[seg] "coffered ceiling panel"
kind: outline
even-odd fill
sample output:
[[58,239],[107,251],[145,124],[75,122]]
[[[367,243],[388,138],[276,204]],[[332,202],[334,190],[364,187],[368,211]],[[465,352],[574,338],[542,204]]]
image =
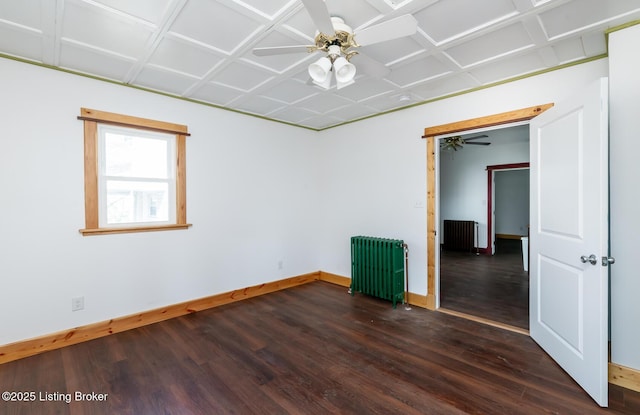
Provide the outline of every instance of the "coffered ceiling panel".
[[391,65],[395,63],[403,61],[403,60],[426,52],[423,45],[412,38],[406,38],[402,39],[397,39],[382,43],[364,47],[361,49],[362,53],[386,65]]
[[30,60],[37,61],[41,60],[43,55],[42,34],[34,30],[30,30],[16,25],[4,25],[0,24],[0,51],[8,55],[19,56]]
[[190,97],[196,100],[213,104],[219,106],[228,106],[229,103],[241,97],[246,95],[243,91],[218,84],[212,83],[206,83],[201,85],[196,89],[191,92]]
[[156,0],[152,2],[144,1],[118,0],[101,0],[100,3],[105,6],[148,22],[158,25],[165,16],[166,16],[171,0]]
[[407,95],[408,100],[401,100],[401,96],[389,95],[378,95],[378,96],[370,98],[363,102],[367,108],[372,108],[374,111],[374,113],[383,112],[411,104],[411,96]]
[[[242,1],[234,1],[233,3],[238,3],[239,5],[243,6],[257,14],[263,15],[265,18],[272,19],[277,17],[281,13],[297,3],[297,0],[289,0],[288,2],[280,0],[244,0]],[[232,3],[232,1],[227,1],[227,3]]]
[[88,74],[99,74],[103,78],[117,81],[125,79],[127,74],[131,69],[135,63],[135,58],[125,57],[108,53],[85,46],[69,42],[64,42],[60,44],[58,64],[59,67],[73,70]]
[[245,92],[249,92],[256,87],[274,76],[267,71],[238,62],[232,62],[218,73],[215,79],[216,82],[236,88]]
[[639,4],[638,0],[572,0],[574,1],[564,2],[556,7],[540,13],[540,20],[547,34],[550,39],[555,39],[562,36],[568,36],[580,31],[588,31],[590,27],[605,25],[612,21],[621,23],[637,15]]
[[[232,0],[21,0],[0,2],[0,57],[35,63],[158,91],[171,95],[313,129],[322,129],[387,111],[413,105],[572,63],[577,63],[606,54],[606,30],[640,19],[640,0],[325,0]],[[305,46],[315,45],[317,15],[312,16],[303,4],[327,9],[328,15],[341,18],[359,40],[359,32],[408,14],[416,18],[417,30],[394,39],[349,49],[360,53],[348,57],[356,69],[355,82],[340,89],[333,83],[327,90],[309,81],[308,66],[327,54],[319,51],[308,52]],[[298,47],[291,53],[261,56],[254,54],[253,48]]]
[[437,45],[445,42],[454,40],[472,32],[502,21],[514,16],[517,12],[513,0],[493,0],[480,3],[476,0],[450,0],[448,1],[439,1],[415,14],[420,26]]
[[[415,95],[414,101],[428,101],[440,97],[458,93],[475,88],[479,85],[491,83],[489,82],[478,83],[478,79],[471,74],[467,73],[463,76],[454,74],[446,75],[442,77],[416,86],[411,89],[412,95]],[[494,79],[494,75],[489,79]]]
[[314,88],[309,88],[308,84],[292,79],[288,79],[276,85],[267,92],[269,96],[275,99],[288,104],[292,104],[305,98],[309,97],[318,93]]
[[583,45],[582,38],[570,38],[565,40],[557,42],[552,48],[560,63],[569,62],[585,58],[586,54]]
[[361,102],[376,96],[385,94],[394,91],[395,89],[392,84],[383,80],[367,78],[359,78],[356,85],[336,91],[337,94],[357,102]]
[[63,22],[61,33],[62,38],[89,45],[97,49],[101,49],[124,56],[135,57],[146,54],[145,47],[153,31],[153,26],[127,15],[98,7],[79,1],[70,1],[65,4]]
[[388,79],[396,85],[400,87],[408,87],[445,74],[451,71],[449,68],[433,56],[426,56],[403,65],[399,65],[388,75]]
[[537,71],[542,70],[545,66],[542,58],[538,53],[535,52],[512,57],[506,60],[501,61],[500,65],[488,65],[480,66],[469,71],[472,76],[479,81],[479,85],[483,85],[492,82],[501,81]]
[[354,102],[336,94],[328,93],[324,93],[322,94],[318,94],[297,103],[297,106],[319,114],[324,114],[334,109],[346,107]]
[[244,100],[238,105],[238,109],[252,113],[259,114],[264,114],[268,115],[272,112],[277,111],[277,109],[283,108],[285,107],[285,103],[265,97],[261,96],[254,96]]
[[327,125],[338,125],[345,122],[344,119],[336,117],[329,115],[323,115],[321,116],[315,116],[308,118],[304,119],[304,125],[309,128],[317,129],[321,129],[326,128]]
[[11,4],[13,2],[0,2],[0,19],[4,20],[4,24],[9,24],[25,26],[34,29],[42,29],[41,15],[42,11],[41,4],[41,0],[22,0],[19,5]]
[[245,42],[260,27],[259,23],[232,9],[219,2],[211,0],[188,0],[171,27],[171,32],[181,35],[230,54]]
[[291,123],[295,124],[299,124],[303,120],[311,118],[317,115],[314,113],[304,109],[289,106],[270,114],[271,116],[280,120]]
[[193,83],[197,81],[197,77],[192,77],[182,73],[172,71],[159,67],[155,67],[151,65],[146,65],[136,77],[136,84],[151,89],[161,91],[165,91],[178,96],[182,95]]
[[180,38],[174,38],[170,36],[166,36],[158,45],[154,52],[149,58],[147,62],[154,65],[169,68],[189,74],[198,77],[202,77],[212,68],[222,61],[223,57],[215,54],[205,47],[195,43],[186,41]]
[[450,56],[462,67],[467,67],[499,58],[534,46],[533,41],[522,23],[518,22],[517,23],[492,31],[450,48],[446,53]]

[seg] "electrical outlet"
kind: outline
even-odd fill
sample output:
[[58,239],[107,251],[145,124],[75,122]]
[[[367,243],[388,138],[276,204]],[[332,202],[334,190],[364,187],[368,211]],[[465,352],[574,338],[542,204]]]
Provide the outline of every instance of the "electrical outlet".
[[278,263],[278,269],[281,270],[284,268],[283,260],[280,260]]
[[74,297],[76,298],[72,298],[72,311],[76,311],[83,310],[84,308],[84,297]]

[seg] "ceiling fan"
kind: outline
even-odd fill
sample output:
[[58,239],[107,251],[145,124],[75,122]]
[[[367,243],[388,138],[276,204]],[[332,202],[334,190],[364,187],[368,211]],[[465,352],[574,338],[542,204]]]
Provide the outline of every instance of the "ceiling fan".
[[346,24],[342,18],[335,16],[331,16],[324,0],[301,0],[318,30],[313,45],[305,45],[270,47],[257,48],[253,49],[253,53],[258,56],[264,56],[304,52],[311,53],[319,51],[327,54],[309,65],[308,71],[313,83],[327,89],[331,87],[332,71],[335,75],[336,87],[340,89],[353,83],[356,72],[356,66],[350,62],[355,55],[359,55],[358,62],[370,76],[381,78],[391,71],[383,64],[359,53],[356,49],[361,46],[366,46],[415,34],[417,30],[417,21],[412,15],[408,14],[356,31]]
[[489,142],[469,142],[482,138],[487,138],[487,135],[479,135],[463,139],[461,136],[455,136],[451,137],[443,138],[440,146],[441,149],[457,151],[458,148],[462,148],[465,144],[472,145],[484,145],[486,146],[492,144]]

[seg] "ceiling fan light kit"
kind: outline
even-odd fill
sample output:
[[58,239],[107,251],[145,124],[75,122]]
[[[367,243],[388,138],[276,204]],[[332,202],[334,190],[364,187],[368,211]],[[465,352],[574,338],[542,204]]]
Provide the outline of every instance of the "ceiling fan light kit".
[[356,67],[348,61],[348,59],[341,55],[341,48],[337,45],[330,45],[328,48],[328,55],[319,59],[308,66],[308,72],[314,83],[328,90],[331,84],[331,72],[334,71],[338,90],[339,89],[352,83],[356,73]]
[[458,148],[462,148],[465,142],[464,141],[461,136],[456,136],[452,137],[444,138],[441,143],[441,149],[450,151],[452,150],[457,152]]
[[[334,73],[337,89],[353,84],[356,73],[356,67],[350,60],[360,52],[353,50],[361,46],[355,39],[359,38],[365,46],[415,34],[417,30],[417,22],[412,15],[404,15],[391,20],[368,27],[356,32],[339,17],[331,16],[324,0],[301,0],[318,30],[314,39],[314,45],[304,46],[291,46],[256,48],[252,52],[257,56],[263,56],[302,52],[313,53],[318,51],[325,52],[325,56],[310,64],[307,69],[313,83],[326,89],[331,87],[331,73]],[[369,68],[369,73],[374,76],[383,76],[390,70],[381,63],[363,56],[363,65]]]
[[482,145],[487,146],[491,144],[490,142],[470,142],[482,138],[488,138],[488,135],[479,135],[477,136],[471,137],[464,139],[460,136],[455,136],[443,138],[441,143],[440,148],[444,150],[451,150],[456,151],[459,149],[463,148],[463,146],[467,144],[478,145]]

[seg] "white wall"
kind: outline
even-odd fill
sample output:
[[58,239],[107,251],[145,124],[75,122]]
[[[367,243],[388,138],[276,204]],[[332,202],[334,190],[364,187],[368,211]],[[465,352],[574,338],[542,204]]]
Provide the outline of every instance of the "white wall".
[[427,295],[426,248],[426,142],[420,138],[427,127],[474,118],[556,101],[598,78],[608,74],[608,62],[604,59],[439,101],[407,109],[321,132],[321,207],[320,261],[323,270],[350,277],[349,236],[360,234],[398,238],[409,244],[409,291],[422,295]]
[[640,274],[638,270],[638,250],[640,246],[640,216],[638,212],[638,181],[640,174],[638,163],[640,120],[637,109],[640,102],[640,55],[637,50],[640,39],[640,24],[609,34],[610,86],[610,227],[611,253],[616,259],[616,263],[611,266],[611,360],[615,363],[640,370],[640,331],[637,326],[640,319],[640,307],[638,299],[640,292]]
[[[361,234],[403,239],[410,245],[409,289],[415,293],[426,296],[426,143],[420,138],[427,127],[556,101],[607,73],[609,64],[605,59],[373,118],[318,133],[8,60],[0,60],[0,112],[4,115],[0,147],[0,187],[3,191],[0,220],[0,316],[0,344],[6,343],[243,287],[322,269],[339,275],[350,276],[349,236]],[[187,189],[188,219],[195,226],[185,231],[81,237],[77,230],[84,227],[82,139],[82,123],[76,119],[81,106],[189,125],[192,136],[187,141]],[[85,311],[71,313],[71,297],[85,296]],[[282,259],[284,271],[276,267]]]
[[368,121],[351,124],[322,132],[320,157],[323,161],[320,192],[322,196],[321,207],[320,260],[324,271],[350,277],[350,237],[360,235],[400,239],[409,245],[409,258],[410,292],[426,293],[426,281],[423,270],[426,262],[425,250],[426,220],[425,212],[426,192],[425,144],[420,138],[422,126],[421,119],[397,120],[393,117],[375,117]]
[[[317,133],[256,118],[0,58],[0,112],[3,122],[0,137],[0,302],[0,345],[52,332],[313,271],[320,269],[315,241],[318,229],[313,218],[318,215]],[[84,226],[83,159],[83,124],[77,118],[81,106],[188,125],[191,135],[187,140],[187,216],[193,227],[188,230],[84,237],[77,231]],[[85,310],[71,313],[71,297],[85,296]]]
[[[489,146],[466,145],[461,149],[455,151],[443,150],[439,151],[440,161],[440,217],[441,227],[444,220],[470,220],[478,222],[478,248],[487,248],[488,233],[487,212],[487,199],[488,195],[486,167],[490,165],[521,163],[529,162],[529,150],[528,131],[526,127],[506,128],[482,133],[490,136],[485,140],[493,143]],[[444,234],[440,232],[441,243]]]

